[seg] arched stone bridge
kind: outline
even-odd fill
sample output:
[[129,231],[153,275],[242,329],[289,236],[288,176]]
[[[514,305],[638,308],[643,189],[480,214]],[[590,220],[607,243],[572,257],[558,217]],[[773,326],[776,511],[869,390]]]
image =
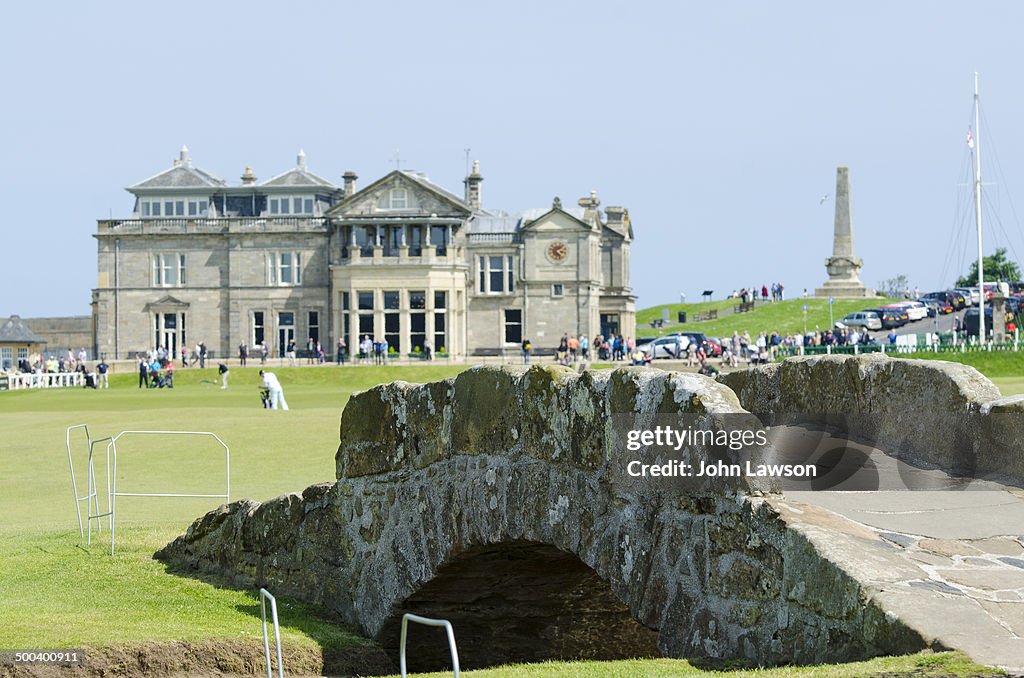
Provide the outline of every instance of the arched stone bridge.
[[[767,484],[718,479],[678,492],[616,481],[624,453],[611,436],[613,416],[747,414],[730,388],[700,376],[637,368],[576,373],[561,368],[535,367],[525,370],[474,368],[450,380],[421,385],[396,382],[353,395],[342,415],[336,480],[264,502],[241,500],[204,515],[157,556],[174,564],[229,576],[242,585],[262,585],[327,607],[389,648],[397,644],[400,615],[406,611],[452,619],[466,666],[561,657],[613,658],[663,654],[678,657],[741,657],[765,664],[832,662],[912,651],[942,644],[906,624],[878,603],[878,589],[862,582],[890,569],[892,545],[867,528],[833,530],[842,517],[810,505],[794,510]],[[734,384],[766,408],[771,376]],[[428,667],[445,665],[443,646],[435,641],[413,651]],[[855,567],[841,560],[852,552],[859,559]]]

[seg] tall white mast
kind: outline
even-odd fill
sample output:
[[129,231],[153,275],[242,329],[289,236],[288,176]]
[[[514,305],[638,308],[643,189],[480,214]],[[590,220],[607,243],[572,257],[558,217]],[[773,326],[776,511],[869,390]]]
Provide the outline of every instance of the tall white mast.
[[974,111],[975,115],[974,136],[975,183],[974,190],[975,206],[978,246],[978,276],[979,298],[979,342],[984,343],[987,337],[985,327],[985,301],[982,236],[982,192],[980,150],[980,111],[978,77],[979,73],[975,72]]

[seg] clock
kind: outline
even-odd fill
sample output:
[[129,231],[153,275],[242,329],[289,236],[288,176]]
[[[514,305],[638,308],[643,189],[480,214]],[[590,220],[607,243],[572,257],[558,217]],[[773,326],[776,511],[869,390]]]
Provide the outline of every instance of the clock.
[[568,247],[566,243],[559,241],[555,241],[549,245],[546,251],[548,258],[555,263],[559,263],[565,260],[568,254]]

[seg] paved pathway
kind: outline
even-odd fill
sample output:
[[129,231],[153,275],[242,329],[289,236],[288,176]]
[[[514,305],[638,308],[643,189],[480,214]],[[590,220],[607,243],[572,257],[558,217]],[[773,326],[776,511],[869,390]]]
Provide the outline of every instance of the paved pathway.
[[[953,478],[941,471],[911,467],[881,452],[863,445],[849,444],[870,458],[861,468],[834,491],[787,490],[781,499],[769,499],[786,521],[815,544],[821,552],[859,580],[867,594],[888,613],[898,617],[934,644],[963,651],[977,662],[1024,673],[1024,490],[990,480]],[[806,435],[804,429],[793,429],[791,435]]]

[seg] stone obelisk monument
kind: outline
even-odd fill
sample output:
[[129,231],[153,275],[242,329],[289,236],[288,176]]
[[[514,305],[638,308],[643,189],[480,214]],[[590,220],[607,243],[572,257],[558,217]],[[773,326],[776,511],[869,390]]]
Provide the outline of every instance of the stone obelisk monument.
[[815,290],[815,297],[858,298],[873,296],[873,291],[866,288],[859,278],[859,274],[864,262],[854,254],[850,191],[849,184],[849,172],[847,167],[841,166],[837,168],[833,253],[825,262],[829,278],[822,287]]

